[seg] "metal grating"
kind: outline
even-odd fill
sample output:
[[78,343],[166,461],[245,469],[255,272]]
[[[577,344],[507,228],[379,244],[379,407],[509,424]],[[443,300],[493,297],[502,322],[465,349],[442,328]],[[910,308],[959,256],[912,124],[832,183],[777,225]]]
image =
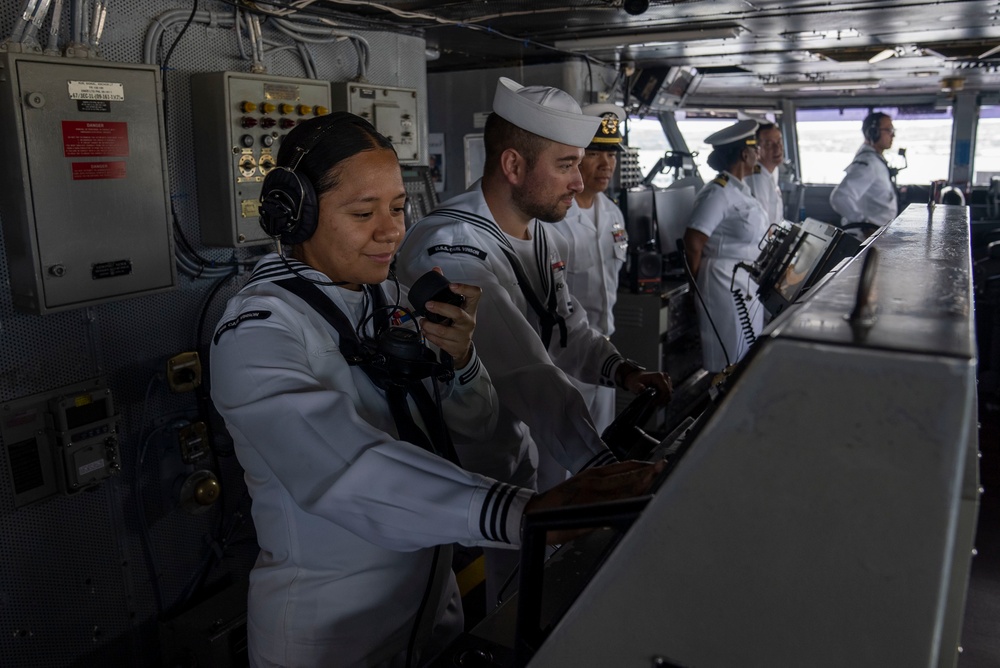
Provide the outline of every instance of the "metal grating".
[[[139,521],[140,507],[148,525],[160,588],[167,607],[181,598],[209,550],[205,539],[219,531],[219,508],[194,517],[175,509],[173,498],[177,456],[173,421],[194,416],[197,402],[192,394],[171,395],[159,377],[168,356],[194,348],[198,320],[215,280],[193,280],[180,273],[175,291],[44,316],[27,316],[12,310],[5,246],[0,241],[0,403],[104,374],[119,410],[123,473],[93,491],[52,499],[19,509],[13,506],[14,483],[6,466],[0,464],[0,648],[0,666],[35,668],[69,665],[156,665],[160,653],[155,622],[157,608]],[[200,245],[188,80],[190,72],[221,70],[249,71],[249,63],[241,61],[233,32],[193,23],[172,54],[167,75],[168,110],[167,125],[171,196],[183,234],[205,259],[216,262],[229,261],[234,251]],[[367,32],[372,58],[367,80],[379,85],[417,87],[421,100],[421,132],[426,135],[426,82],[423,38]],[[119,0],[111,2],[101,51],[110,61],[141,62],[145,32],[153,19],[168,11],[190,12],[190,7],[167,7],[158,0]],[[211,570],[208,583],[227,576],[244,580],[257,554],[241,470],[232,456],[220,460],[226,519],[239,509],[246,519],[236,523],[224,561]],[[348,43],[310,47],[319,76],[336,82],[352,79],[356,72],[356,53]],[[305,76],[297,54],[285,49],[265,58],[271,73],[292,76]],[[239,281],[227,280],[207,307],[203,338],[207,338]],[[8,2],[0,12],[0,38],[10,35],[18,2]],[[230,17],[231,4],[202,0],[199,8]],[[146,455],[137,487],[135,483],[137,457],[144,444]],[[181,28],[178,23],[164,33],[168,48]],[[253,250],[240,250],[242,259],[252,260]],[[64,35],[68,33],[68,3],[64,12]],[[265,36],[277,36],[265,25]]]

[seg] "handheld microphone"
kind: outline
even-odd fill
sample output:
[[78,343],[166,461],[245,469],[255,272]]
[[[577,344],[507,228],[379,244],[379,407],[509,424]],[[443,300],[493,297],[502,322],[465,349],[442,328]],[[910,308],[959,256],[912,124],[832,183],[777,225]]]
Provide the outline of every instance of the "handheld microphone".
[[448,326],[452,325],[452,320],[441,315],[432,313],[426,309],[426,302],[431,301],[446,303],[461,307],[466,300],[463,296],[451,291],[449,280],[438,272],[431,270],[419,277],[411,286],[409,292],[409,300],[414,310],[418,315],[427,319],[432,322]]

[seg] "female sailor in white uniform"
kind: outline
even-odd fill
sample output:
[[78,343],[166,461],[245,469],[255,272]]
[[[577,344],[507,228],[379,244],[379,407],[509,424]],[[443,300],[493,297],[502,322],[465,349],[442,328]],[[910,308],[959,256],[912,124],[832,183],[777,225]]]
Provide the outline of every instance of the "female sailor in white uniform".
[[684,237],[685,248],[689,264],[702,298],[696,300],[703,353],[703,366],[710,371],[717,372],[738,361],[747,351],[754,336],[760,332],[764,313],[756,294],[756,285],[745,271],[738,271],[734,282],[734,270],[739,262],[753,262],[759,254],[758,245],[768,228],[767,215],[761,203],[753,197],[744,179],[752,173],[757,160],[755,133],[758,123],[752,120],[743,120],[710,136],[705,141],[714,147],[707,164],[719,171],[718,176],[703,187],[696,197],[693,212]]
[[[594,501],[644,492],[656,468],[633,462],[590,470],[543,495],[466,471],[457,465],[449,432],[489,444],[498,408],[495,392],[471,342],[480,289],[452,283],[447,289],[464,297],[463,306],[431,300],[426,310],[451,322],[416,322],[409,311],[408,292],[386,277],[404,231],[403,211],[406,195],[393,145],[362,118],[342,112],[299,123],[283,141],[277,165],[262,186],[261,225],[291,249],[291,257],[271,252],[260,261],[239,293],[231,299],[215,333],[211,355],[213,401],[226,421],[253,500],[252,513],[261,551],[251,574],[247,626],[251,666],[415,666],[462,630],[462,610],[446,544],[517,547],[523,511],[585,500]],[[421,342],[421,336],[452,357],[454,373]]]

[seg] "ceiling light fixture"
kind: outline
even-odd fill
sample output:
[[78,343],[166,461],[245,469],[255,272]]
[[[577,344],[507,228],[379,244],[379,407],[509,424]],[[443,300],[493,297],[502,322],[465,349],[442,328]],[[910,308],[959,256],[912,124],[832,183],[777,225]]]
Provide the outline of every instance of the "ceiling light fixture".
[[845,38],[852,38],[861,36],[860,32],[852,28],[846,29],[839,29],[783,32],[779,35],[787,39],[802,40],[819,40],[828,39],[839,40]]
[[747,30],[740,26],[731,26],[699,30],[688,30],[668,32],[655,32],[635,34],[622,34],[566,40],[561,40],[554,42],[554,46],[559,49],[572,50],[582,50],[644,45],[666,45],[681,42],[736,38]]
[[897,56],[898,54],[896,48],[889,48],[881,51],[868,59],[868,64],[874,64]]
[[766,92],[809,91],[834,90],[851,90],[874,89],[882,85],[883,80],[846,80],[842,81],[814,81],[780,82],[763,83],[762,88]]

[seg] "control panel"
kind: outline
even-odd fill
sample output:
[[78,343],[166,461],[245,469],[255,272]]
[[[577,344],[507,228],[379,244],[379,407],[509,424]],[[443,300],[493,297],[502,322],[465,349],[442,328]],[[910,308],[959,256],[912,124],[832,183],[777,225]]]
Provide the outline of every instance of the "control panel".
[[0,56],[0,118],[5,118],[5,129],[0,135],[0,179],[0,202],[14,307],[27,313],[41,314],[168,290],[176,283],[172,225],[170,216],[159,67],[113,63],[10,52]]
[[120,454],[117,427],[119,416],[115,413],[113,398],[103,379],[95,379],[18,399],[3,405],[0,431],[7,446],[7,461],[15,492],[15,505],[21,507],[60,493],[71,494],[94,486],[120,470]]
[[323,81],[233,72],[194,73],[191,78],[192,113],[198,181],[198,199],[202,241],[210,246],[239,247],[269,243],[271,239],[260,228],[258,219],[261,185],[268,172],[274,168],[282,139],[299,121],[328,114],[331,108],[330,83]]
[[419,161],[421,146],[417,109],[417,93],[415,89],[387,87],[355,82],[331,83],[334,109],[340,111],[348,111],[364,118],[373,124],[378,131],[392,142],[401,163],[414,163]]
[[403,166],[402,171],[402,176],[407,199],[404,209],[404,220],[406,229],[432,212],[438,204],[438,200],[429,166],[415,165],[417,166]]

